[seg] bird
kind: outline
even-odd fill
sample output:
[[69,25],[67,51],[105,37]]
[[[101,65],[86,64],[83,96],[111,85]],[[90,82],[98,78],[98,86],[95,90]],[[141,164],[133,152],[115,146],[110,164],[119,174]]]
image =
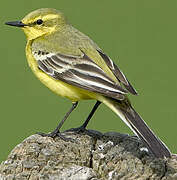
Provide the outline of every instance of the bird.
[[40,135],[45,136],[54,137],[58,136],[66,140],[61,135],[60,129],[65,121],[71,113],[77,106],[79,101],[91,99],[96,101],[94,107],[85,121],[79,128],[74,129],[78,131],[84,131],[93,115],[102,102],[103,103],[119,116],[125,123],[141,140],[149,151],[157,158],[167,158],[171,157],[171,153],[167,146],[156,136],[146,123],[134,109],[128,97],[128,94],[137,95],[137,92],[120,69],[102,49],[89,37],[72,26],[62,12],[52,8],[42,8],[33,11],[26,15],[22,20],[6,22],[5,25],[15,26],[21,28],[24,32],[27,39],[26,50],[26,54],[28,65],[39,80],[52,91],[58,95],[67,98],[71,101],[72,106],[59,123],[55,130],[49,133],[39,133]]

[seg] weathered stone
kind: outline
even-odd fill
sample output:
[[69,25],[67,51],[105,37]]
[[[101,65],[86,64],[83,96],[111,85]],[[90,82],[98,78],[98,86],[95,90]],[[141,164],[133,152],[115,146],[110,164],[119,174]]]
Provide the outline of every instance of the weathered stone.
[[84,134],[77,134],[70,132],[65,132],[64,135],[75,140],[72,142],[66,142],[59,138],[55,138],[43,137],[39,135],[33,135],[24,140],[23,142],[15,147],[9,155],[6,161],[2,162],[0,166],[0,180],[99,180],[140,180],[177,180],[177,158],[174,154],[170,159],[157,159],[152,156],[143,145],[137,137],[131,136],[111,132],[103,134],[94,130],[88,131]]

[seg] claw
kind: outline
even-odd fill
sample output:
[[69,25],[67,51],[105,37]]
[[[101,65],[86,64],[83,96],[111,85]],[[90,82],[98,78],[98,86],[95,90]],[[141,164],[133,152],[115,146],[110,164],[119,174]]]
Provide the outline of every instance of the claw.
[[45,137],[50,137],[55,138],[58,134],[60,132],[55,132],[47,133],[37,132],[37,134],[42,136]]
[[63,135],[59,132],[55,132],[47,133],[38,132],[37,134],[42,136],[45,137],[49,137],[53,138],[58,137],[67,142],[73,142],[73,143],[77,141],[71,138],[68,138]]
[[76,140],[71,138],[68,138],[61,134],[62,133],[57,133],[57,136],[66,142],[69,142],[76,143]]
[[87,130],[82,126],[81,126],[77,128],[72,128],[65,131],[66,132],[73,132],[75,134],[83,133]]

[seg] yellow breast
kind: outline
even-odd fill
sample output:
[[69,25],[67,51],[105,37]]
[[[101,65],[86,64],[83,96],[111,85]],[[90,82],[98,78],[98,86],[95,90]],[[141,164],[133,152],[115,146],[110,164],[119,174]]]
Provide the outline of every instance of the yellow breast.
[[59,80],[57,80],[53,78],[46,74],[38,68],[38,66],[37,62],[34,58],[31,51],[31,44],[32,43],[28,42],[26,48],[26,54],[28,63],[33,72],[42,83],[55,93],[60,96],[65,97],[69,99],[73,102],[75,102],[84,99],[95,99],[96,95],[95,93],[85,90],[84,90],[68,84]]

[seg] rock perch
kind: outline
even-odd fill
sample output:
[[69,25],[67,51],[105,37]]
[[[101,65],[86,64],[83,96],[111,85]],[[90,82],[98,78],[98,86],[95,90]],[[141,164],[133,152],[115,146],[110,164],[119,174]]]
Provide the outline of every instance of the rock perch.
[[47,137],[43,137],[39,135],[33,135],[27,138],[21,143],[15,147],[9,155],[6,161],[2,162],[0,166],[0,180],[177,180],[177,156],[173,155],[171,159],[157,159],[152,156],[143,145],[138,138],[134,136],[130,136],[117,133],[107,133],[103,134],[96,131],[90,130],[82,134],[75,134],[71,132],[62,133],[75,140],[72,142],[66,142],[59,138],[54,139]]

